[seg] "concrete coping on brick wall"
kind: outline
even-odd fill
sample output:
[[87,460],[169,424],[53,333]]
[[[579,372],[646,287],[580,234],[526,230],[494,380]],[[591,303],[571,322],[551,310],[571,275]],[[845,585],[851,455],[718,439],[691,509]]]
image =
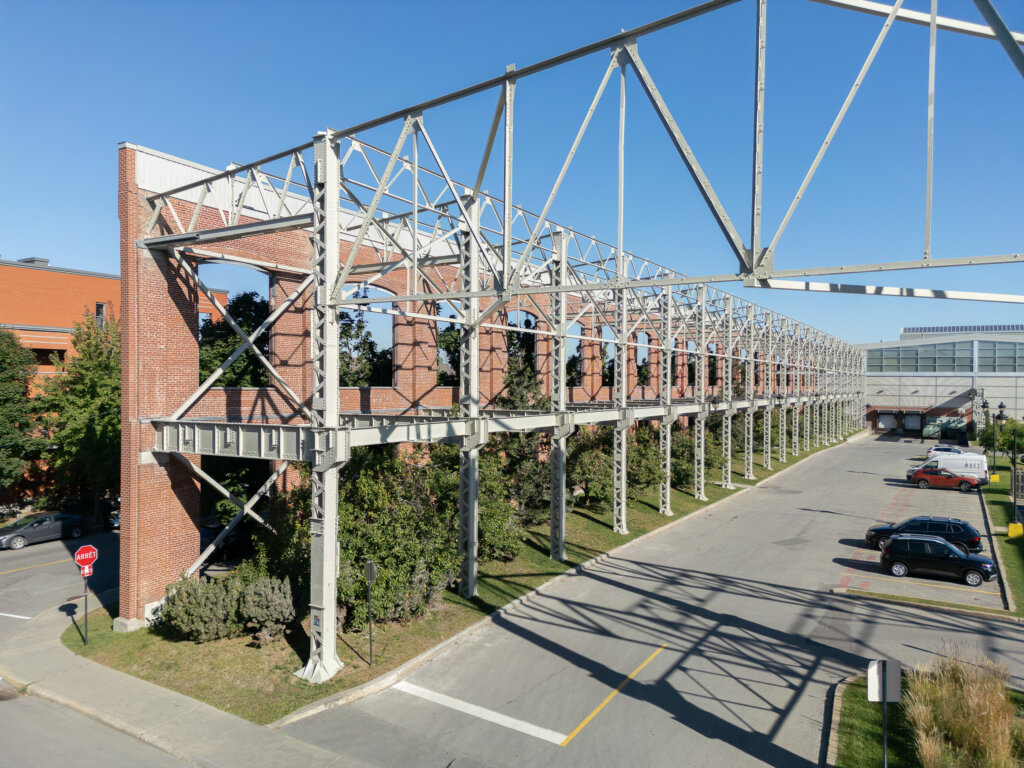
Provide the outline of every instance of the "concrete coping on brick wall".
[[270,729],[277,729],[327,710],[347,704],[389,688],[422,666],[440,656],[499,619],[569,578],[585,574],[590,569],[610,558],[617,556],[625,550],[710,511],[720,504],[774,480],[806,459],[813,459],[846,442],[862,439],[872,436],[869,430],[862,430],[810,455],[798,456],[797,461],[753,484],[747,485],[719,500],[695,510],[687,515],[648,532],[607,552],[597,556],[561,574],[496,610],[489,615],[396,668],[362,685],[330,696],[305,706],[267,725]]

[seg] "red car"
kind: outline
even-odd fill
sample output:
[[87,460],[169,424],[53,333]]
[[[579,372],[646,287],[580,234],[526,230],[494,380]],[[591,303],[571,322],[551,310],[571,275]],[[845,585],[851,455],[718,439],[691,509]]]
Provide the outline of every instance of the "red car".
[[920,488],[934,487],[939,488],[957,488],[962,492],[968,492],[975,489],[979,489],[986,482],[974,477],[956,474],[947,469],[937,468],[921,468],[911,476],[911,482],[916,484]]

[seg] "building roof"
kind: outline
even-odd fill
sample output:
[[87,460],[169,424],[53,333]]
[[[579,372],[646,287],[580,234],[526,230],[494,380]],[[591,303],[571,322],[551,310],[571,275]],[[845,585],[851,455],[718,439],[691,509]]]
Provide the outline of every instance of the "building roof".
[[1024,324],[1002,324],[1000,325],[972,325],[950,326],[914,326],[901,328],[900,339],[916,338],[924,336],[941,335],[989,333],[1024,333]]

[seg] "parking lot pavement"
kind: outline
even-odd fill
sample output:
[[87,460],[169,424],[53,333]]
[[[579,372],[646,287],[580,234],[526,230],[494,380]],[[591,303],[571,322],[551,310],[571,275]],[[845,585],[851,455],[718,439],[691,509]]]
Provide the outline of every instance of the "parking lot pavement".
[[[966,607],[1000,609],[1004,608],[998,580],[993,580],[973,588],[953,579],[907,577],[897,578],[884,571],[879,563],[880,553],[865,544],[862,530],[860,539],[844,539],[840,542],[845,551],[835,561],[840,567],[837,573],[837,587],[962,604]],[[892,476],[881,480],[890,490],[888,503],[877,510],[877,522],[897,522],[910,517],[921,515],[958,518],[968,522],[982,535],[983,555],[992,557],[992,543],[985,526],[979,494],[975,492],[966,493],[945,489],[920,489],[901,480],[899,476],[903,471],[901,465]]]

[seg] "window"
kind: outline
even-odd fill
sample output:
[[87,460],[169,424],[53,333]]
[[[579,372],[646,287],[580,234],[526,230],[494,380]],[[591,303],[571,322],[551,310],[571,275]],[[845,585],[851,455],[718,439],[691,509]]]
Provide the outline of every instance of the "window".
[[909,550],[911,554],[918,555],[924,555],[928,554],[928,550],[926,546],[926,542],[918,540],[909,541]]
[[106,303],[95,303],[95,317],[97,326],[102,329],[105,325],[106,317]]

